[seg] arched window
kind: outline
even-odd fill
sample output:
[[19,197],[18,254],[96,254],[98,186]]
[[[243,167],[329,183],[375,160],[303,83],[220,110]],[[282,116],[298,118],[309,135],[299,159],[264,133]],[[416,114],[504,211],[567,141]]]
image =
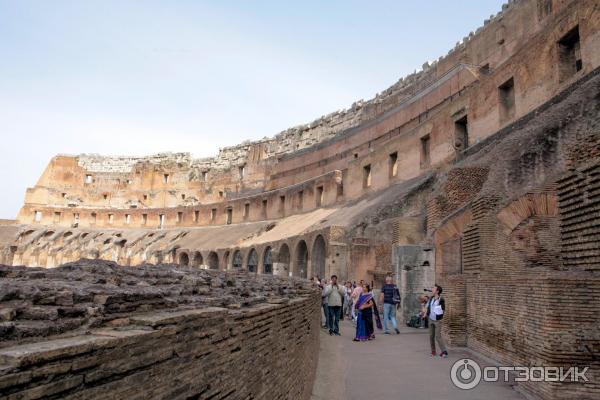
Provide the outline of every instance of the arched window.
[[317,275],[322,279],[326,276],[325,266],[326,254],[326,246],[325,241],[322,235],[318,235],[313,245],[313,249],[311,255],[311,260],[312,274]]
[[247,269],[249,272],[256,273],[258,269],[258,256],[256,251],[254,248],[250,250],[248,257],[247,265]]
[[308,249],[305,241],[303,239],[296,245],[295,262],[293,273],[293,275],[298,277],[307,278]]
[[189,257],[187,253],[183,252],[182,252],[179,257],[179,265],[184,266],[188,266],[189,264]]
[[207,258],[207,263],[210,269],[217,270],[219,269],[219,263],[218,256],[216,252],[212,251],[213,252],[210,252]]
[[232,264],[233,268],[242,268],[243,264],[243,258],[241,252],[238,250],[236,250],[233,255],[233,257]]
[[271,247],[267,247],[264,252],[263,255],[263,273],[266,274],[271,274],[274,272],[273,271],[272,251]]

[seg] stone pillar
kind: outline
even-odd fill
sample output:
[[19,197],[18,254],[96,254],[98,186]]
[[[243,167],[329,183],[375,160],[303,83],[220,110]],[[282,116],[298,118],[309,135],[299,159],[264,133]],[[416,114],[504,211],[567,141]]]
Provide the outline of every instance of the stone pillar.
[[400,290],[402,302],[401,306],[403,320],[407,320],[413,315],[417,314],[420,309],[419,297],[426,294],[423,289],[432,287],[435,283],[435,252],[433,246],[409,245],[398,245],[393,247],[392,254],[393,266],[396,282]]

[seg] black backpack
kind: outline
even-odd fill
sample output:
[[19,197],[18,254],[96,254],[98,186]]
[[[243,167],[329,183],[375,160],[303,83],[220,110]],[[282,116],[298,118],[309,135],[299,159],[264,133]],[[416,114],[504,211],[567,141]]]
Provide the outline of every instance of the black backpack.
[[406,323],[407,326],[409,327],[416,328],[420,327],[421,323],[421,318],[418,316],[412,316]]

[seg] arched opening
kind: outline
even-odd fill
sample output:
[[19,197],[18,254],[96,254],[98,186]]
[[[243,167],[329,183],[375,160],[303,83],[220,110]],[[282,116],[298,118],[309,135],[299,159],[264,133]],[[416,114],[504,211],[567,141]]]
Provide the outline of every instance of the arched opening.
[[303,278],[307,278],[308,249],[305,241],[301,240],[296,247],[294,268],[293,272],[293,276],[295,276]]
[[210,269],[218,270],[218,262],[219,264],[218,256],[216,252],[212,251],[213,252],[210,252],[207,258],[207,263]]
[[241,269],[243,265],[243,260],[242,253],[238,250],[236,250],[233,255],[232,266],[235,269]]
[[223,269],[226,270],[229,268],[229,260],[230,252],[226,250],[223,256],[223,265],[224,265]]
[[193,264],[191,264],[195,267],[198,267],[202,265],[203,265],[203,258],[200,252],[196,252],[193,259]]
[[278,261],[275,270],[276,275],[283,276],[287,276],[289,273],[290,259],[290,251],[288,245],[284,243],[280,247],[278,257]]
[[264,252],[263,255],[263,273],[266,274],[273,274],[273,266],[272,255],[272,251],[271,247],[267,247]]
[[253,247],[249,252],[247,264],[247,269],[249,272],[256,273],[258,269],[258,256],[256,251]]
[[179,265],[184,266],[188,266],[189,264],[189,257],[187,253],[183,252],[179,255]]
[[325,276],[325,272],[326,246],[325,241],[322,235],[318,235],[314,242],[313,247],[311,254],[311,259],[312,273],[319,276],[322,280]]

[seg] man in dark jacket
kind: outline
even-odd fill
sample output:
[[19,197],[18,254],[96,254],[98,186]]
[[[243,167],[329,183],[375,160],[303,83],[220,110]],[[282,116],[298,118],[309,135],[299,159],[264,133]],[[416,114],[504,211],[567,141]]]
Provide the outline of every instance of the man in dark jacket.
[[432,296],[428,302],[427,311],[427,316],[429,319],[429,327],[431,351],[431,356],[436,356],[436,340],[441,350],[440,357],[445,358],[448,356],[445,344],[441,335],[442,320],[445,310],[445,300],[441,297],[442,287],[436,284],[432,289]]

